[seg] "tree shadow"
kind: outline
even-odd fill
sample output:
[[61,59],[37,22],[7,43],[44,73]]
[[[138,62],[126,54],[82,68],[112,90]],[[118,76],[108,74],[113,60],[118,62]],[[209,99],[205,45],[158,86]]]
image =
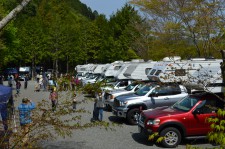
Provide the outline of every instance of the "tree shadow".
[[145,135],[138,133],[132,133],[132,137],[134,140],[135,141],[138,143],[148,146],[150,146],[157,145],[153,142],[155,141],[151,141],[147,139],[149,138]]

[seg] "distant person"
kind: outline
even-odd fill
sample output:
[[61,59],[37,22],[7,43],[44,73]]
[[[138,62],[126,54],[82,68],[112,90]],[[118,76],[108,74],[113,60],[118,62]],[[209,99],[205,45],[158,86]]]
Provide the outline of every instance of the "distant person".
[[24,145],[28,143],[29,137],[29,130],[32,122],[31,117],[31,111],[36,107],[35,103],[30,100],[26,97],[22,99],[22,103],[18,106],[19,114],[20,125],[22,130],[23,136],[24,136],[22,140],[23,144]]
[[20,93],[21,84],[19,79],[16,79],[16,95],[19,95]]
[[77,106],[77,97],[75,96],[77,96],[75,92],[74,91],[73,98],[73,109],[76,110]]
[[3,75],[0,75],[0,84],[3,84]]
[[37,73],[36,78],[37,83],[39,83],[40,75],[38,74]]
[[93,116],[91,120],[93,122],[97,120],[98,122],[99,118],[98,115],[99,117],[99,110],[97,108],[97,98],[95,98],[93,112]]
[[29,78],[27,74],[26,74],[24,78],[24,89],[27,89],[28,83]]
[[97,100],[96,107],[98,111],[99,115],[98,116],[98,120],[101,121],[103,120],[103,114],[104,106],[104,102],[102,97],[102,93],[100,91],[97,98]]
[[51,100],[52,106],[52,111],[55,111],[56,109],[58,97],[56,90],[53,88],[51,88],[49,98]]
[[75,90],[75,78],[76,77],[72,76],[71,80],[70,84],[71,82],[71,86],[72,90]]
[[13,86],[13,80],[11,76],[9,76],[8,79],[8,86],[11,87]]

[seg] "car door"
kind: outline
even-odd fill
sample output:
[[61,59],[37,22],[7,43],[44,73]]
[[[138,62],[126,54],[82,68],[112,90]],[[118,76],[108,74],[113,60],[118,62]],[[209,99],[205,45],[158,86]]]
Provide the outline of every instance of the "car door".
[[174,104],[174,103],[182,98],[181,94],[181,90],[180,90],[179,86],[173,86],[167,85],[169,86],[160,86],[155,88],[150,95],[149,94],[150,99],[147,104],[148,104],[147,106],[151,108],[154,108],[164,106],[169,106]]
[[159,87],[154,88],[150,94],[149,94],[147,98],[149,99],[145,101],[146,104],[148,108],[154,108],[163,106],[168,105],[169,100],[166,90],[165,90],[166,88],[161,86],[157,86]]
[[193,111],[189,116],[191,116],[188,118],[192,121],[191,122],[188,128],[187,127],[189,134],[187,135],[206,135],[210,130],[210,123],[207,122],[207,118],[212,118],[216,117],[216,110],[213,108],[211,108],[216,106],[216,104],[217,100],[207,99],[205,100],[203,100]]

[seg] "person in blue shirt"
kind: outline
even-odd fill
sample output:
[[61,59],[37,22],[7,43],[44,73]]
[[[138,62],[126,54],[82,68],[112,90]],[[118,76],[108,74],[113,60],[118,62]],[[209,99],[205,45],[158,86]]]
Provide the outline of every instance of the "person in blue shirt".
[[19,114],[20,123],[23,135],[24,136],[22,140],[23,143],[26,144],[29,138],[29,129],[32,121],[31,118],[31,111],[36,108],[36,107],[35,103],[30,100],[26,97],[22,99],[22,103],[18,106]]

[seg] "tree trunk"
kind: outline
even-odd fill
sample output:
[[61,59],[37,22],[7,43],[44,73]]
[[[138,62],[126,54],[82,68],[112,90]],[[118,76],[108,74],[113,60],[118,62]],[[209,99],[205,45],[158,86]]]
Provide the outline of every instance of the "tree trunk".
[[2,30],[12,19],[16,17],[17,14],[23,10],[23,8],[32,0],[24,0],[15,8],[5,17],[0,21],[0,30]]
[[221,50],[220,52],[221,52],[223,62],[221,64],[221,69],[223,82],[223,87],[225,83],[225,50]]

